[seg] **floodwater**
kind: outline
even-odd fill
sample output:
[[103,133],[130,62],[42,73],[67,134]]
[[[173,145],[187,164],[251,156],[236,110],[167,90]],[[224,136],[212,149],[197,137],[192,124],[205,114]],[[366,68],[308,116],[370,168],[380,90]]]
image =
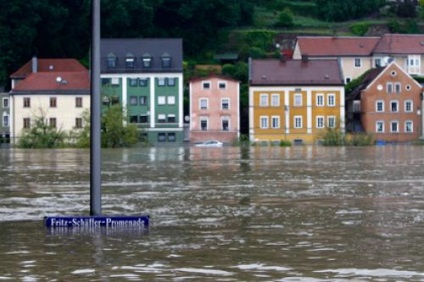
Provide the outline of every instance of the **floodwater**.
[[43,216],[89,215],[89,151],[69,149],[57,150],[34,150],[0,149],[0,280],[25,281],[424,281],[424,146],[389,146],[362,147],[364,148],[304,146],[285,148],[276,147],[222,148],[167,147],[109,150],[102,151],[102,210],[104,215],[150,215],[150,229],[91,229],[64,228],[48,229],[43,226]]

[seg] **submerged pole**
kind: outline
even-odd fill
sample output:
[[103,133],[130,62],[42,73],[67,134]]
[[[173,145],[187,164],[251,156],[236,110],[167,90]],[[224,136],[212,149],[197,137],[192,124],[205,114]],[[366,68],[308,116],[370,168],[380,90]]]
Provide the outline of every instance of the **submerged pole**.
[[90,157],[90,215],[95,216],[101,215],[101,122],[100,85],[100,0],[92,0],[92,17],[91,64],[91,117],[90,142],[91,144]]

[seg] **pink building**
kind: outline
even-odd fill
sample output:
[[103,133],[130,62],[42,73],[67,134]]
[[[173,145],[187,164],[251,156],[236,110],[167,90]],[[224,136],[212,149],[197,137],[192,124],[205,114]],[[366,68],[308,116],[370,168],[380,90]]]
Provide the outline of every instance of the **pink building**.
[[189,82],[190,100],[190,141],[195,143],[212,139],[220,141],[224,143],[229,143],[238,139],[240,123],[239,118],[239,94],[240,92],[239,81],[229,78],[221,76],[211,75],[211,76],[194,79]]

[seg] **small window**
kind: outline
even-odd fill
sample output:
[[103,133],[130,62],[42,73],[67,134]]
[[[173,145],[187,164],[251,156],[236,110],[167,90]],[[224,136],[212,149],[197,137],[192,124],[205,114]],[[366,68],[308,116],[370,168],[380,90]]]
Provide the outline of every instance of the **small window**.
[[139,86],[142,87],[146,87],[148,84],[148,79],[146,78],[139,78],[138,81]]
[[175,103],[175,96],[168,96],[167,99],[167,104],[170,105],[174,105]]
[[384,133],[384,122],[382,121],[376,121],[376,132],[379,133]]
[[302,116],[294,116],[294,128],[298,129],[303,127],[302,120]]
[[166,133],[158,133],[158,142],[166,142]]
[[140,115],[139,122],[142,123],[148,123],[148,115]]
[[133,54],[129,53],[126,56],[125,60],[126,68],[134,68],[135,64],[135,58]]
[[390,124],[391,131],[392,133],[396,133],[399,132],[399,126],[397,121],[392,121]]
[[230,103],[230,99],[228,98],[222,98],[221,101],[221,109],[226,110],[227,110],[231,107],[229,105]]
[[345,84],[347,84],[351,82],[352,81],[351,77],[346,77],[345,80]]
[[166,103],[166,97],[164,96],[159,96],[158,99],[158,105],[165,105]]
[[202,82],[202,88],[205,89],[210,89],[211,84],[209,83],[211,82]]
[[394,84],[395,88],[395,93],[400,94],[401,92],[401,83],[396,83]]
[[266,116],[261,116],[260,119],[260,127],[261,129],[265,129],[269,127],[268,124],[268,117]]
[[271,128],[277,129],[280,128],[280,117],[278,116],[272,116],[271,119]]
[[136,115],[131,115],[129,118],[129,122],[132,123],[138,123],[138,116]]
[[23,106],[24,108],[28,108],[31,107],[31,102],[30,98],[26,97],[24,97],[23,100]]
[[120,79],[118,78],[111,78],[111,85],[118,86],[120,83]]
[[130,78],[129,81],[130,87],[137,87],[138,83],[138,79],[136,78]]
[[75,107],[80,108],[83,106],[83,98],[81,97],[76,97],[75,100]]
[[161,123],[165,123],[166,121],[166,115],[164,114],[159,114],[158,117],[158,122]]
[[175,114],[168,114],[167,118],[167,122],[170,123],[174,123],[176,122],[176,118]]
[[303,103],[302,98],[302,94],[295,94],[294,97],[294,106],[302,106]]
[[107,59],[107,68],[116,68],[117,64],[117,57],[112,53],[108,55],[106,61]]
[[391,101],[390,104],[390,111],[393,112],[397,112],[399,111],[398,106],[398,102],[396,101]]
[[203,131],[207,131],[208,129],[208,119],[204,117],[201,117],[200,120],[200,129]]
[[134,105],[133,106],[138,104],[138,101],[137,96],[130,96],[130,105]]
[[221,124],[222,122],[222,130],[225,131],[229,131],[229,118],[227,117],[222,117]]
[[393,83],[389,82],[386,84],[386,89],[388,94],[394,93],[393,92]]
[[9,116],[8,114],[4,114],[3,116],[3,120],[2,121],[3,127],[9,127]]
[[161,58],[162,62],[162,67],[165,68],[170,68],[171,66],[171,58],[166,52],[164,55],[163,54]]
[[260,105],[261,107],[265,107],[268,106],[268,94],[260,94]]
[[330,106],[335,106],[335,94],[328,94],[327,97],[327,105]]
[[50,107],[52,108],[56,108],[57,106],[57,98],[55,97],[50,97]]
[[150,69],[152,65],[152,57],[148,54],[147,53],[143,55],[142,60],[142,64],[143,68],[148,69]]
[[274,93],[276,94],[272,94],[271,97],[271,106],[276,107],[278,107],[280,104],[280,94]]
[[82,128],[83,126],[83,119],[81,118],[76,118],[75,121],[75,128]]
[[359,67],[358,68],[362,66],[361,61],[361,59],[360,58],[356,58],[355,57],[354,62],[355,67]]
[[175,78],[167,78],[167,85],[170,86],[175,86]]
[[316,128],[324,128],[324,117],[322,116],[317,116],[316,119]]
[[226,89],[226,82],[218,82],[218,88],[222,90],[225,89]]
[[49,118],[49,126],[52,128],[56,128],[57,124],[56,125],[57,121],[56,123],[56,118]]
[[142,105],[147,105],[147,96],[140,96],[139,99],[139,104]]
[[173,132],[169,133],[168,134],[168,142],[176,142],[176,134]]
[[376,101],[376,112],[384,112],[384,101]]
[[336,117],[334,116],[328,116],[327,119],[327,124],[328,128],[335,128],[336,126]]
[[376,58],[375,61],[375,67],[381,67],[381,58]]
[[407,112],[412,112],[413,110],[413,101],[409,100],[408,100],[404,102],[404,111]]
[[397,72],[393,70],[393,72],[392,70],[390,74],[393,78],[394,77],[397,75]]
[[30,118],[23,118],[23,128],[25,129],[29,129],[31,126],[31,122]]
[[9,108],[9,99],[7,98],[3,98],[3,108]]
[[407,91],[410,91],[412,89],[411,85],[407,84],[409,85],[405,85],[407,86],[405,87]]
[[319,106],[324,106],[324,95],[322,94],[317,94],[316,99],[316,105]]
[[413,121],[407,120],[409,121],[405,121],[405,132],[408,133],[413,133]]
[[159,86],[165,86],[166,80],[165,78],[159,78],[157,79],[158,85]]
[[208,100],[204,98],[201,98],[200,101],[200,109],[203,110],[204,110],[208,109]]

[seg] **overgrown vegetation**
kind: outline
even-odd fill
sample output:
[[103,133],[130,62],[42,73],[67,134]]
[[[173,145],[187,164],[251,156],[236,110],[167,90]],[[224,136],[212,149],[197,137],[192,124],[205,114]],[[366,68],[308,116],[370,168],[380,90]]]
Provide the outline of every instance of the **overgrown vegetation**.
[[339,128],[328,128],[324,134],[320,138],[323,146],[367,146],[374,145],[375,141],[374,136],[370,134],[360,133],[352,133],[346,134]]

